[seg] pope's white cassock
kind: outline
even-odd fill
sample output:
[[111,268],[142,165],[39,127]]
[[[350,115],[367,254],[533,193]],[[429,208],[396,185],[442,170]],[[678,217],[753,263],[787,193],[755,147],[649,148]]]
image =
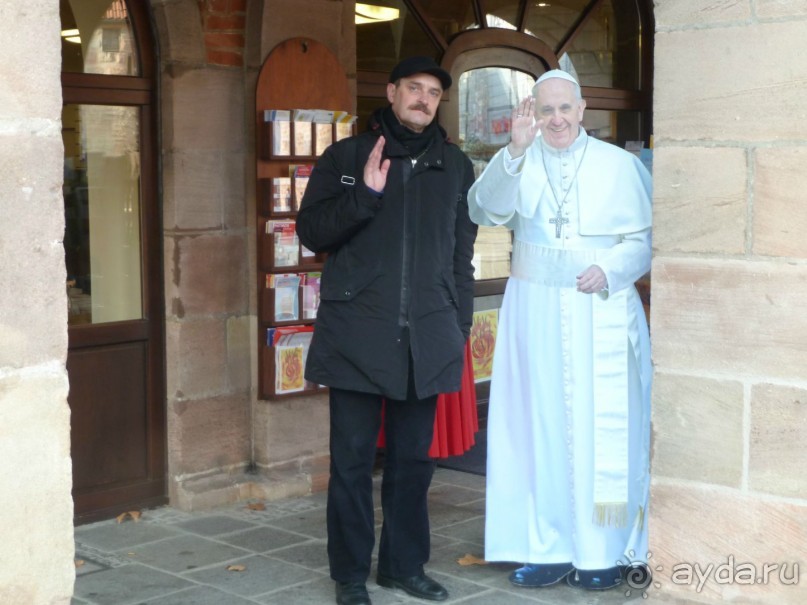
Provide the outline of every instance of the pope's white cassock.
[[[649,437],[651,369],[647,322],[634,282],[651,268],[651,178],[639,160],[627,151],[588,136],[582,127],[577,140],[565,151],[549,147],[539,135],[523,157],[512,159],[505,147],[496,154],[469,193],[472,220],[482,225],[505,225],[515,233],[511,270],[500,312],[489,405],[485,559],[526,563],[572,563],[577,569],[596,570],[645,559],[647,552],[647,510],[649,490]],[[607,275],[608,289],[594,295],[576,292],[576,276],[594,263]]]

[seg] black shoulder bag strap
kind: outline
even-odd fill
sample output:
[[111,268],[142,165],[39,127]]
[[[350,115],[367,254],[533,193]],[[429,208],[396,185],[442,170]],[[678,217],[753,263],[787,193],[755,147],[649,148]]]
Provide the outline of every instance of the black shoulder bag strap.
[[354,186],[356,182],[355,176],[357,145],[356,137],[351,137],[345,140],[345,156],[346,161],[343,167],[344,171],[345,171],[340,180],[343,185]]

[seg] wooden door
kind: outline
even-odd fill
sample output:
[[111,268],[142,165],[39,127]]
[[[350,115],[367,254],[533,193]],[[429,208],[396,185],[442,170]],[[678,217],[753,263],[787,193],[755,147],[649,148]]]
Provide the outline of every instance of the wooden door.
[[110,517],[135,508],[166,503],[165,442],[164,315],[161,231],[156,176],[156,94],[154,62],[146,2],[135,0],[62,0],[62,30],[74,30],[73,40],[63,39],[63,137],[65,148],[65,247],[69,309],[67,369],[70,383],[71,439],[75,517],[80,522]]

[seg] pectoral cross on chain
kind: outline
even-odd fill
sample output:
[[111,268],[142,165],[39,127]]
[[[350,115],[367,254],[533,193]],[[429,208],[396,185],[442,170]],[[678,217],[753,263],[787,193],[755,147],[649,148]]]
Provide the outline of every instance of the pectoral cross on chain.
[[556,238],[560,238],[562,226],[569,223],[569,219],[562,216],[562,207],[559,207],[556,216],[553,218],[549,219],[549,223],[555,225]]
[[563,209],[567,198],[572,189],[572,185],[575,183],[581,165],[582,165],[588,145],[588,137],[586,137],[585,144],[580,160],[577,165],[574,175],[568,184],[563,199],[559,200],[552,183],[544,154],[544,148],[542,144],[541,149],[541,154],[543,166],[547,177],[547,181],[553,197],[558,206],[557,214],[554,218],[549,219],[549,223],[555,225],[555,230],[556,238],[560,238],[563,225],[567,224],[571,221],[563,215]]

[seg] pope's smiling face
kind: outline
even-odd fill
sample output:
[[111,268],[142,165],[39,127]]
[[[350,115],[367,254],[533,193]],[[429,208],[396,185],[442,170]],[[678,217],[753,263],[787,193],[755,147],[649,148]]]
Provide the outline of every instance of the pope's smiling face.
[[567,149],[577,138],[585,107],[585,101],[577,97],[575,84],[569,81],[559,78],[551,78],[542,82],[537,86],[536,107],[537,118],[544,121],[541,131],[546,142],[555,149]]

